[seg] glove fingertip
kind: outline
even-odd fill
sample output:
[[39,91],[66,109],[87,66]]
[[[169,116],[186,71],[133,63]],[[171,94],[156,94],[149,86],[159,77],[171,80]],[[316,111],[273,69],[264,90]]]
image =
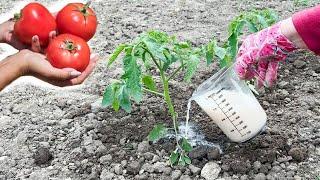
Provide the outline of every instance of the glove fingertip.
[[244,79],[245,78],[246,70],[241,64],[242,63],[237,62],[235,65],[235,70],[239,77],[239,78]]

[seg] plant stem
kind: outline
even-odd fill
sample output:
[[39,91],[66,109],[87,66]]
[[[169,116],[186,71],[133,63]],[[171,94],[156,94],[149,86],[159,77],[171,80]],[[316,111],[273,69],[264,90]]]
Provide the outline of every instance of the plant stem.
[[152,60],[160,71],[162,71],[162,68],[161,67],[154,56],[153,55],[149,50],[148,48],[142,47],[151,57]]
[[142,89],[147,92],[152,93],[156,95],[158,95],[162,97],[163,97],[165,96],[161,93],[148,89],[143,87]]
[[[181,149],[180,145],[179,144],[178,135],[177,118],[177,113],[176,113],[170,96],[169,91],[169,78],[166,77],[163,70],[160,63],[160,66],[156,59],[153,55],[149,50],[148,48],[143,47],[144,50],[150,55],[152,60],[160,71],[161,78],[163,85],[163,92],[162,96],[163,96],[165,101],[168,106],[169,112],[173,121],[174,128],[176,139],[176,143],[178,148]],[[180,69],[183,67],[179,68]]]
[[174,129],[176,137],[177,148],[178,146],[181,150],[179,143],[178,136],[177,117],[177,113],[176,113],[170,96],[169,91],[169,83],[167,77],[165,76],[163,71],[160,71],[161,78],[163,83],[163,93],[165,101],[168,106],[168,109],[170,114],[173,121]]
[[169,76],[168,81],[172,79],[184,66],[184,64],[183,64],[177,69]]

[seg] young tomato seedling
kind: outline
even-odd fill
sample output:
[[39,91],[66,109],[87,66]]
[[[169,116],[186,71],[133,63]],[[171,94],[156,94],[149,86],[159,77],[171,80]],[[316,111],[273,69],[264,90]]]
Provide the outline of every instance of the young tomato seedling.
[[[188,42],[179,41],[174,37],[159,31],[151,31],[140,34],[132,43],[119,45],[111,56],[108,65],[110,66],[118,57],[122,53],[124,54],[122,59],[124,71],[119,81],[114,82],[108,86],[104,94],[103,105],[107,106],[111,106],[117,111],[121,108],[128,112],[131,112],[131,99],[138,103],[142,100],[143,93],[147,92],[162,97],[166,104],[172,120],[176,137],[176,149],[171,156],[171,164],[189,164],[192,162],[186,154],[192,150],[191,146],[185,138],[179,139],[178,136],[177,113],[171,98],[169,88],[169,81],[175,78],[179,73],[184,72],[184,80],[189,82],[196,71],[198,65],[203,57],[207,57],[207,62],[212,62],[214,46],[207,47],[195,48]],[[158,125],[150,132],[149,141],[155,141],[166,135],[167,129],[164,125]],[[150,70],[154,68],[158,69],[158,74],[152,74]],[[157,83],[154,80],[155,75],[161,80]]]
[[[105,91],[103,101],[103,106],[112,106],[116,112],[121,108],[127,112],[131,112],[131,101],[138,103],[142,100],[143,93],[150,93],[162,97],[166,104],[172,120],[176,137],[176,149],[171,153],[170,162],[173,165],[184,165],[192,163],[187,154],[192,150],[192,147],[186,138],[179,138],[178,135],[177,113],[170,95],[169,86],[169,81],[173,79],[179,74],[184,73],[184,81],[189,82],[196,71],[201,60],[205,59],[208,64],[212,63],[213,59],[217,58],[219,60],[221,67],[231,65],[235,58],[239,45],[239,38],[243,33],[245,24],[249,27],[249,32],[255,32],[275,22],[276,16],[273,11],[267,10],[256,11],[244,13],[231,22],[229,28],[229,37],[223,46],[219,47],[215,39],[211,40],[207,45],[199,47],[194,47],[188,42],[177,40],[174,36],[170,36],[164,32],[156,31],[145,32],[139,35],[136,39],[129,43],[119,45],[109,59],[108,66],[114,63],[122,53],[123,73],[119,80],[115,81],[108,86]],[[154,142],[162,138],[167,134],[168,129],[163,123],[155,126],[148,136],[149,140]],[[158,74],[151,73],[151,69],[157,69]],[[155,77],[160,80],[155,82]]]

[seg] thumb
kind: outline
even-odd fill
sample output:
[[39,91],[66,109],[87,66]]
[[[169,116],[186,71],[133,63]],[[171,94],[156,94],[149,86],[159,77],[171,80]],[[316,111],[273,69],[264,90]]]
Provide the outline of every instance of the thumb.
[[50,73],[48,78],[52,79],[53,80],[60,80],[62,81],[72,79],[77,77],[81,75],[81,72],[77,71],[76,70],[71,68],[67,68],[63,69],[53,68]]
[[35,52],[40,52],[41,50],[41,48],[39,38],[37,35],[33,36],[32,39],[31,50]]

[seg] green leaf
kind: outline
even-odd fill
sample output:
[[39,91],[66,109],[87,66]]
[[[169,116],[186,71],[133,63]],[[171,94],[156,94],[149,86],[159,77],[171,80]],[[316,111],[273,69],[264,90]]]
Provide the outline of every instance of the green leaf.
[[169,35],[164,32],[153,30],[154,31],[149,31],[147,34],[150,39],[152,39],[158,43],[161,44],[168,42],[170,39],[171,41],[171,37],[167,36]]
[[200,58],[199,57],[195,55],[191,55],[190,58],[191,59],[187,62],[186,67],[187,68],[184,79],[185,81],[190,82],[190,81],[192,77],[195,73],[200,62]]
[[123,109],[128,113],[130,113],[132,108],[131,105],[130,98],[129,96],[126,88],[124,88],[123,87],[122,92],[119,97],[120,101],[120,105],[122,109]]
[[179,160],[180,154],[177,152],[172,152],[169,159],[170,160],[170,164],[172,165],[176,165],[178,162],[178,158]]
[[238,36],[236,34],[232,34],[228,39],[228,45],[230,48],[229,50],[231,59],[232,59],[236,56],[238,49]]
[[148,55],[147,51],[145,51],[143,52],[141,57],[144,65],[147,70],[149,70],[151,68],[150,59],[151,58],[149,54]]
[[185,162],[185,163],[189,165],[190,163],[191,165],[191,159],[187,156],[185,155],[183,158],[183,159]]
[[117,83],[115,83],[113,87],[113,99],[112,106],[113,108],[116,112],[119,111],[120,107],[120,101],[119,97],[122,93],[123,86],[121,86]]
[[243,34],[243,29],[246,23],[245,20],[240,20],[237,25],[235,30],[234,33],[236,33],[236,36],[239,36]]
[[140,83],[141,81],[141,69],[139,65],[137,63],[137,57],[133,56],[129,55],[126,55],[123,60],[124,65],[124,69],[125,73],[122,75],[122,79],[124,79],[125,80],[127,89],[130,96],[138,103],[142,100],[142,88]]
[[108,106],[112,105],[112,106],[115,111],[119,111],[120,107],[126,111],[127,113],[131,112],[131,106],[130,97],[127,92],[126,85],[123,83],[115,82],[108,86],[106,90],[105,91],[102,103],[102,105],[107,107]]
[[119,97],[116,97],[113,102],[112,105],[113,108],[116,112],[119,111],[120,107],[120,102],[118,98]]
[[229,23],[228,30],[228,34],[229,36],[234,33],[235,33],[237,27],[239,22],[240,17],[241,19],[241,14],[240,16],[236,18]]
[[186,163],[182,157],[181,161],[180,159],[178,164],[181,166],[185,166],[186,164]]
[[259,15],[257,15],[258,24],[259,22],[262,26],[262,28],[267,28],[269,25],[263,16]]
[[169,67],[169,66],[175,62],[176,62],[176,59],[173,53],[172,55],[171,52],[167,49],[166,48],[163,52],[164,57],[165,55],[166,61],[165,59],[162,69],[163,67],[163,71],[166,71]]
[[266,14],[270,22],[269,21],[269,25],[271,25],[278,21],[279,20],[279,16],[278,15],[274,10],[268,9],[266,10]]
[[258,30],[255,24],[256,23],[249,22],[251,21],[246,21],[246,25],[248,26],[250,32],[253,33],[258,32]]
[[181,49],[186,49],[191,47],[190,43],[188,42],[181,42],[175,45]]
[[103,106],[108,106],[112,105],[113,109],[116,111],[118,111],[120,107],[120,104],[119,97],[122,93],[122,88],[123,88],[119,82],[115,82],[108,86],[106,90],[105,91],[102,103]]
[[155,58],[164,62],[166,62],[166,58],[164,54],[163,53],[164,49],[161,44],[157,43],[155,40],[151,39],[146,39],[143,41],[147,48],[150,52]]
[[223,59],[225,56],[227,52],[225,48],[222,48],[216,45],[214,48],[215,55],[219,57],[221,59]]
[[119,55],[124,49],[127,45],[121,44],[120,44],[115,50],[109,59],[108,63],[108,67],[116,60]]
[[214,47],[214,41],[210,41],[206,47],[205,51],[206,50],[205,54],[206,52],[206,56],[207,64],[211,64],[213,60],[214,52],[213,45]]
[[181,148],[186,152],[190,152],[192,150],[192,146],[190,144],[187,139],[183,138],[182,137]]
[[153,76],[148,75],[144,75],[142,79],[143,84],[149,89],[153,91],[156,91],[157,90],[156,85],[152,77]]
[[233,61],[233,60],[230,56],[230,55],[226,56],[225,55],[224,59],[221,60],[219,66],[220,64],[220,68],[227,67],[231,65]]
[[109,85],[106,89],[103,96],[102,105],[106,107],[109,106],[113,103],[114,96],[113,95],[113,86],[111,85]]
[[166,135],[168,130],[164,125],[165,124],[159,124],[155,126],[151,131],[148,136],[149,141],[155,142],[156,141],[162,138]]

